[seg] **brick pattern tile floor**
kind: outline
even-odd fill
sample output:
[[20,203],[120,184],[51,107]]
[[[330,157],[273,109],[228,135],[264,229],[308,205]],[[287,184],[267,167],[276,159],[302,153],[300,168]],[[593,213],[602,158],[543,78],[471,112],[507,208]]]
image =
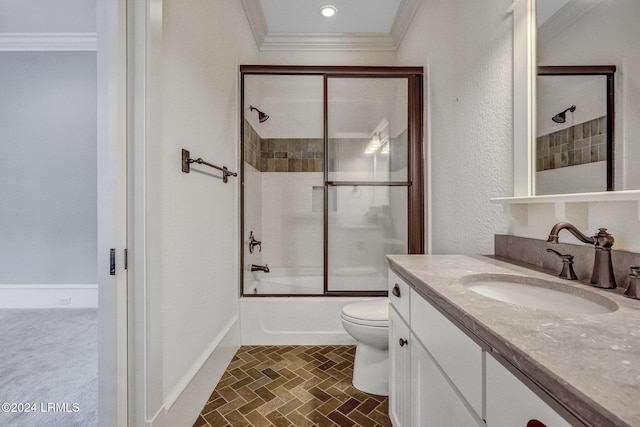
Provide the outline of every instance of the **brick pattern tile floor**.
[[193,427],[288,426],[301,427],[310,426],[371,427],[391,425],[388,415],[388,398],[364,393],[354,388],[351,384],[355,346],[243,346],[238,351],[196,421]]

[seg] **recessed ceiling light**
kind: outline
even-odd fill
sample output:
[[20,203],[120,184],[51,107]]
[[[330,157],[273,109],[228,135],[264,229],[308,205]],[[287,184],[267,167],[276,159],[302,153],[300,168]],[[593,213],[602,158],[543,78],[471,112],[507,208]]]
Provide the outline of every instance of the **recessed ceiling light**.
[[320,13],[325,17],[330,17],[334,16],[337,12],[337,8],[334,6],[330,5],[326,5],[322,7],[321,6]]

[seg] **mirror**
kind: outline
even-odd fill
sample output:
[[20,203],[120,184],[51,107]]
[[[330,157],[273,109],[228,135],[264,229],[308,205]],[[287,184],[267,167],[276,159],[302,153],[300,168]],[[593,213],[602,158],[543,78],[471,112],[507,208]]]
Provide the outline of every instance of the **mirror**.
[[537,195],[578,193],[612,191],[614,187],[614,125],[615,109],[614,84],[615,66],[538,66],[537,70],[536,135],[535,189]]
[[[536,0],[537,28],[537,43],[536,58],[538,67],[561,66],[615,66],[615,75],[612,93],[607,95],[608,79],[607,72],[583,75],[569,72],[556,75],[538,75],[536,82],[536,142],[533,157],[536,161],[535,194],[559,194],[614,190],[640,190],[640,168],[635,167],[640,159],[640,125],[640,63],[640,53],[636,43],[640,38],[640,26],[636,23],[640,15],[640,2],[636,0]],[[580,154],[569,154],[569,137],[584,136],[575,134],[579,130],[588,129],[590,141],[579,141]],[[552,162],[560,167],[551,178],[544,176]],[[607,100],[614,98],[611,117],[607,118]],[[565,123],[559,123],[553,120],[560,113],[564,113]],[[603,142],[607,139],[612,140],[614,145],[607,149]],[[557,148],[558,142],[567,144],[564,150]],[[610,132],[604,132],[608,122],[612,128]],[[552,138],[557,142],[552,154]],[[546,165],[543,154],[547,153]]]

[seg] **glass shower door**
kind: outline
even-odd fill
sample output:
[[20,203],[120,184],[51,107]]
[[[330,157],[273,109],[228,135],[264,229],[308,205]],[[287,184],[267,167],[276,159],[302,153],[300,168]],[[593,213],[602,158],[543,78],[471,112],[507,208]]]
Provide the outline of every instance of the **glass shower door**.
[[243,295],[315,295],[324,293],[323,264],[323,173],[324,169],[323,118],[323,93],[324,83],[322,75],[246,74],[243,79],[243,136],[242,191],[243,263]]
[[408,219],[410,178],[409,169],[409,79],[405,77],[345,77],[327,77],[327,133],[328,141],[326,179],[327,214],[325,231],[326,241],[325,253],[327,273],[326,292],[364,292],[387,291],[387,254],[407,254],[409,247]]

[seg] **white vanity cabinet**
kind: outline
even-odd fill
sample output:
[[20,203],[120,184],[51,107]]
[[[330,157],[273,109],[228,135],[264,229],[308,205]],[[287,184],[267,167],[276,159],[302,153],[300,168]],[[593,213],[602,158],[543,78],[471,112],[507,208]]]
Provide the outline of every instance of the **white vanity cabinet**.
[[[530,420],[538,420],[545,427],[562,427],[581,424],[576,420],[568,422],[511,372],[503,366],[488,352],[406,283],[394,272],[389,270],[389,296],[390,300],[389,321],[390,380],[389,413],[393,427],[526,427]],[[562,411],[566,418],[571,416]]]
[[410,338],[410,332],[408,324],[410,318],[409,314],[410,306],[409,302],[410,294],[410,287],[390,269],[388,278],[390,303],[389,312],[389,361],[390,365],[389,374],[389,416],[392,423],[395,427],[408,427],[410,423],[410,382],[411,376],[410,367],[411,363],[409,342]]
[[482,349],[433,308],[405,282],[391,270],[389,276],[389,295],[390,300],[389,321],[390,387],[389,416],[394,427],[448,427],[483,426],[482,415]]
[[[487,355],[486,362],[486,394],[487,426],[492,427],[526,427],[530,421],[535,420],[541,422],[537,426],[543,425],[547,427],[568,427],[572,425],[563,418],[557,412],[541,399],[495,359]],[[578,422],[573,425],[580,425]]]

